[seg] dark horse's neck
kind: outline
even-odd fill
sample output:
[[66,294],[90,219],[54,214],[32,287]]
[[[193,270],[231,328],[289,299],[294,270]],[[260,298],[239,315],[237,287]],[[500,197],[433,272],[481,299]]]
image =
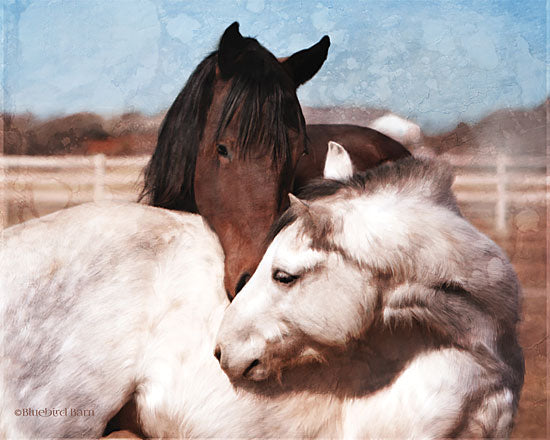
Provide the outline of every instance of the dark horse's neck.
[[312,179],[322,177],[329,141],[333,141],[343,145],[350,156],[356,172],[367,170],[387,161],[393,161],[405,157],[410,156],[410,152],[401,144],[393,139],[375,130],[362,126],[342,124],[325,124],[321,125],[306,125],[308,140],[308,154],[302,157],[299,161],[295,176],[293,192],[296,193]]

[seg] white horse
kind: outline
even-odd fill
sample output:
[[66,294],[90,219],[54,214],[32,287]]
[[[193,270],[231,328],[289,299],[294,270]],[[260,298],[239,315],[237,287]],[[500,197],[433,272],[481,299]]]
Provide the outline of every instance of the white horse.
[[[0,363],[0,438],[99,437],[108,421],[133,394],[142,431],[152,437],[271,438],[377,436],[505,435],[511,425],[521,381],[522,358],[515,336],[517,282],[500,250],[459,217],[449,192],[450,176],[432,165],[411,160],[370,173],[364,191],[335,181],[312,188],[312,194],[333,187],[335,193],[306,203],[295,202],[280,227],[285,227],[272,244],[250,285],[229,309],[223,286],[223,255],[216,237],[198,216],[133,204],[111,203],[81,205],[6,230],[0,251],[1,339],[3,354]],[[327,173],[335,178],[345,177],[341,150],[332,144]],[[359,221],[356,239],[345,241],[341,232],[348,221]],[[218,351],[225,373],[213,355],[216,335],[226,308],[228,312],[218,336]],[[277,272],[265,273],[276,260]],[[483,251],[481,255],[471,255],[467,249]],[[337,208],[349,209],[344,219]],[[267,298],[269,290],[280,297]],[[465,273],[478,263],[474,273]]]
[[452,176],[446,166],[412,158],[382,166],[352,179],[350,165],[346,174],[341,165],[348,162],[345,151],[332,144],[326,168],[338,170],[332,175],[345,181],[327,181],[311,186],[300,200],[293,196],[291,206],[274,228],[276,235],[253,276],[225,313],[217,339],[216,354],[225,372],[234,380],[266,381],[275,376],[282,383],[280,395],[303,395],[308,404],[294,405],[293,418],[308,412],[330,426],[339,427],[328,436],[371,438],[505,437],[510,434],[523,380],[523,356],[516,337],[519,285],[511,265],[498,246],[468,223],[460,214],[451,190]]

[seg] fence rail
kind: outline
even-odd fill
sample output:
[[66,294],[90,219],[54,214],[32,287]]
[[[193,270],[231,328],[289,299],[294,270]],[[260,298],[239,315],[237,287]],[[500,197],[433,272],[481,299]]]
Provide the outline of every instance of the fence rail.
[[[10,220],[10,212],[16,208],[21,209],[29,203],[33,217],[74,204],[95,200],[112,199],[135,200],[141,184],[142,170],[150,156],[112,157],[99,154],[91,156],[0,156],[0,209],[4,227],[21,219]],[[550,177],[546,174],[547,158],[527,156],[523,157],[510,156],[484,157],[444,155],[440,157],[455,167],[456,173],[454,188],[459,203],[489,203],[494,205],[494,227],[497,232],[504,233],[508,231],[508,214],[511,205],[545,205],[549,199]],[[42,206],[48,207],[46,211],[42,210]]]

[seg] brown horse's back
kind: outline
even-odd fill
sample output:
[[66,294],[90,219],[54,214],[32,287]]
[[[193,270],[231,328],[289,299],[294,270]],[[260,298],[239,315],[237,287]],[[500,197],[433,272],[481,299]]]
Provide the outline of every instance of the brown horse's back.
[[300,159],[295,176],[294,191],[298,190],[306,184],[311,179],[322,176],[329,141],[334,141],[345,147],[349,154],[356,171],[362,171],[375,166],[386,161],[393,161],[412,154],[399,142],[375,130],[365,127],[355,125],[341,124],[330,125],[326,124],[316,124],[307,126],[308,146],[309,154]]

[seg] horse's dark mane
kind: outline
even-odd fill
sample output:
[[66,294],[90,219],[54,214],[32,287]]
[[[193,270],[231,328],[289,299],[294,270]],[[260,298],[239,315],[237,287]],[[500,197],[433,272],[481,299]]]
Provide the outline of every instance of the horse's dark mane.
[[203,134],[208,109],[212,101],[215,76],[216,57],[214,53],[203,60],[192,74],[184,87],[166,114],[160,129],[156,148],[144,172],[144,186],[140,195],[140,200],[147,198],[150,205],[192,212],[197,212],[193,194],[193,179],[198,146]]
[[[288,135],[289,128],[298,132],[305,132],[305,121],[295,91],[295,85],[275,57],[252,38],[245,38],[246,46],[237,59],[235,71],[231,78],[230,89],[224,103],[216,131],[216,140],[221,136],[235,115],[239,112],[238,136],[235,146],[235,154],[243,159],[257,155],[271,155],[274,164],[288,163],[291,157],[291,145]],[[195,167],[199,146],[204,133],[207,114],[212,103],[217,64],[217,52],[213,52],[203,60],[195,70],[165,116],[159,134],[156,149],[144,172],[144,186],[139,199],[145,198],[150,205],[182,211],[197,212],[193,186]]]

